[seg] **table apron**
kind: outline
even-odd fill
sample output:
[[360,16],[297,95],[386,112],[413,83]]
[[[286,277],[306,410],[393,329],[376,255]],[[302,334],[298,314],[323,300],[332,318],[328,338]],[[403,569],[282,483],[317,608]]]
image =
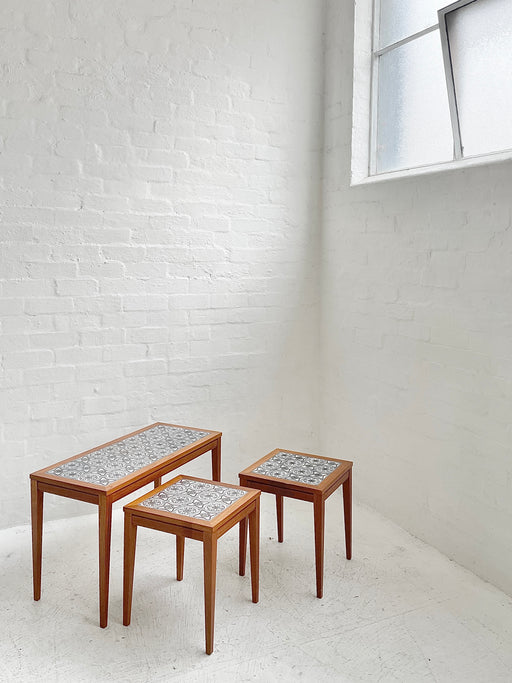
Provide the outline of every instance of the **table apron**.
[[336,479],[324,492],[324,498],[328,497],[336,490],[348,479],[350,472],[347,472],[344,476],[339,479]]
[[89,503],[99,505],[99,498],[101,494],[87,492],[74,488],[58,486],[40,481],[37,481],[37,486],[39,490],[43,492],[78,500]]
[[232,517],[228,518],[225,522],[215,529],[215,536],[220,537],[223,535],[243,519],[248,517],[252,513],[256,510],[259,500],[260,499],[256,498],[246,506],[238,511],[238,513]]
[[270,483],[244,476],[239,479],[241,484],[241,485],[254,488],[264,492],[270,493],[276,495],[281,495],[307,501],[313,501],[315,492],[312,490],[311,492],[298,489],[288,484],[276,483]]
[[132,514],[132,524],[143,527],[190,538],[194,540],[203,541],[204,539],[205,532],[196,530],[189,527],[175,524],[171,522],[157,520]]

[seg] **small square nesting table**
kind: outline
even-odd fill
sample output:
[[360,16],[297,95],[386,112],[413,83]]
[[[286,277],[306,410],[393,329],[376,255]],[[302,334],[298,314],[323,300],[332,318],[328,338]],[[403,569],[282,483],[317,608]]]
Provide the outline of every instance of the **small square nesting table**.
[[[240,485],[249,487],[274,494],[276,498],[278,541],[283,543],[283,496],[312,502],[314,510],[315,559],[317,598],[323,598],[325,500],[342,485],[343,497],[346,555],[347,559],[351,559],[352,545],[352,462],[294,451],[276,449],[239,473]],[[240,524],[240,574],[243,575],[245,568],[247,535],[247,524],[243,520]]]
[[31,488],[33,577],[34,600],[39,600],[41,595],[42,538],[43,526],[43,497],[45,492],[99,505],[99,593],[100,627],[105,628],[108,622],[108,608],[112,507],[114,502],[151,482],[155,482],[155,488],[160,485],[162,476],[207,452],[212,451],[212,479],[220,481],[221,457],[221,432],[159,422],[30,474]]
[[123,614],[123,624],[129,626],[131,619],[131,613],[137,527],[141,526],[173,534],[176,538],[177,581],[183,579],[184,551],[185,537],[203,542],[204,589],[206,654],[213,653],[217,548],[217,540],[238,523],[249,523],[250,535],[252,600],[256,604],[259,599],[259,542],[260,492],[230,484],[221,483],[180,475],[124,507],[125,520]]

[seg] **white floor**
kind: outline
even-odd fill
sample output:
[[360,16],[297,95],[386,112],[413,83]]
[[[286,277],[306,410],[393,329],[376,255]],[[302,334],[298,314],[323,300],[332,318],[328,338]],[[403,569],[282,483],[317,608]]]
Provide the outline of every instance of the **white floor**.
[[512,599],[453,563],[370,510],[355,506],[353,560],[344,558],[340,491],[327,502],[325,597],[319,601],[314,594],[312,507],[307,503],[285,500],[285,544],[276,542],[273,498],[262,496],[261,561],[261,600],[256,606],[250,602],[250,578],[237,576],[237,533],[233,529],[219,542],[215,650],[211,657],[204,654],[204,642],[201,545],[193,540],[186,543],[184,582],[176,583],[174,537],[154,531],[139,529],[131,627],[122,626],[122,509],[115,510],[114,519],[109,628],[100,630],[97,623],[96,515],[46,523],[43,553],[43,595],[38,604],[31,600],[30,528],[21,527],[0,532],[0,681],[127,681],[141,683],[152,681],[389,681],[512,682]]

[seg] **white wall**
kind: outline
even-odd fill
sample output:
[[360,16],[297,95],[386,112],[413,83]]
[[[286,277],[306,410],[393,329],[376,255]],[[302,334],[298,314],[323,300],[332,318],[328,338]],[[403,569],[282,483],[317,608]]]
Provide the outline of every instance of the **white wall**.
[[[223,478],[234,481],[239,469],[278,445],[317,450],[318,404],[318,320],[319,170],[322,127],[322,55],[323,3],[314,0],[53,0],[1,0],[0,13],[2,84],[0,95],[0,294],[2,379],[0,433],[1,451],[0,526],[8,526],[28,521],[28,473],[156,420],[223,430]],[[47,496],[48,517],[90,511],[80,503]],[[209,460],[203,459],[196,472],[209,475]]]
[[[322,3],[317,0],[117,0],[108,4],[97,0],[3,0],[0,9],[2,88],[0,94],[0,351],[2,355],[0,526],[28,521],[28,473],[152,421],[164,420],[224,430],[224,479],[234,481],[239,468],[279,444],[354,459],[356,495],[483,577],[512,593],[511,398],[512,379],[510,163],[350,189],[350,164],[353,2],[330,0],[327,20],[326,97],[321,292],[319,288],[319,169],[322,134]],[[47,496],[48,517],[84,512],[83,504]],[[323,444],[319,439],[319,297],[321,293]],[[190,467],[207,476],[210,464],[204,458]]]
[[327,22],[326,87],[326,147],[324,175],[322,310],[325,453],[355,459],[355,489],[358,497],[481,576],[512,594],[512,494],[511,420],[512,410],[512,292],[511,163],[349,188],[352,90],[353,1],[329,1]]

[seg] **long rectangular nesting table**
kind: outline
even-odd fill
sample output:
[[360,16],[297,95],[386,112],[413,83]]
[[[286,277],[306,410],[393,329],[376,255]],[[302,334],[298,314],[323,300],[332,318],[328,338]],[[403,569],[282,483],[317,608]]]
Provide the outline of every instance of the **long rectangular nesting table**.
[[162,476],[208,451],[212,451],[212,479],[220,482],[221,456],[221,432],[157,422],[144,428],[30,474],[31,487],[33,577],[34,600],[39,600],[41,595],[42,538],[43,526],[43,497],[45,492],[99,505],[99,592],[100,626],[104,628],[108,622],[108,605],[111,535],[112,503],[153,481],[156,487],[160,485]]

